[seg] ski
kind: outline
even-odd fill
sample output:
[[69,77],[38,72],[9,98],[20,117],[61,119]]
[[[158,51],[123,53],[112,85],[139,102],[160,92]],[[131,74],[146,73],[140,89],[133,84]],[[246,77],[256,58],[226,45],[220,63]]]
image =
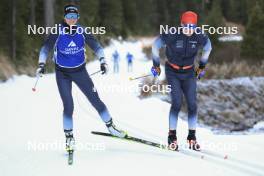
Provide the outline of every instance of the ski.
[[[233,169],[237,169],[242,170],[247,173],[254,174],[255,176],[256,172],[255,171],[249,168],[246,168],[245,165],[241,165],[240,163],[233,162],[227,159],[229,157],[225,156],[223,158],[220,154],[220,156],[213,152],[203,151],[204,150],[198,151],[190,149],[181,148],[175,153],[183,154],[187,156],[192,157],[199,159],[205,160],[209,162],[214,162],[212,163],[223,165],[229,168]],[[108,133],[94,131],[90,132],[95,135],[97,135],[115,138],[118,139],[130,141],[135,142],[162,149],[170,151],[176,151],[171,149],[168,146],[164,145],[154,142],[135,137],[127,135],[125,138],[122,138],[116,137]]]
[[208,158],[207,156],[202,153],[201,153],[198,151],[196,151],[188,149],[181,148],[177,150],[173,150],[173,146],[171,147],[170,147],[167,145],[166,145],[159,143],[143,139],[127,135],[125,138],[120,138],[112,135],[108,133],[95,131],[90,132],[95,135],[103,136],[108,137],[112,137],[112,138],[124,140],[138,143],[146,145],[153,147],[155,147],[164,150],[176,152],[176,153],[185,155],[189,157],[192,157],[204,160],[207,160]]
[[[108,137],[112,137],[118,139],[130,141],[139,143],[150,146],[162,149],[164,150],[175,151],[166,145],[159,143],[154,142],[139,138],[127,135],[125,138],[120,138],[112,135],[108,133],[95,131],[90,132],[95,135],[105,136]],[[187,149],[181,148],[177,150],[177,152],[182,154],[198,158],[202,159],[206,159],[206,160],[213,157],[215,159],[221,159],[226,160],[227,158],[227,156],[216,156],[216,154],[210,153],[206,151],[200,150],[201,151],[197,151],[189,149]]]
[[99,135],[109,137],[117,138],[119,139],[131,141],[147,145],[159,148],[165,149],[166,147],[167,146],[154,142],[139,138],[134,137],[127,135],[126,137],[122,138],[117,137],[112,135],[109,133],[100,132],[96,131],[92,131],[91,133],[95,135]]
[[[212,152],[213,151],[203,150],[197,151],[189,149],[180,148],[177,152],[183,154],[197,158],[203,159],[211,161],[217,161],[215,160],[222,161],[229,160],[227,155],[223,155]],[[112,135],[108,133],[101,132],[95,131],[90,132],[95,135],[105,136],[108,137],[112,137],[118,139],[130,141],[139,143],[154,147],[159,148],[164,150],[175,151],[175,150],[170,149],[167,145],[163,145],[159,143],[154,142],[139,138],[127,135],[125,138],[120,138]]]
[[110,137],[118,139],[130,141],[146,145],[158,148],[165,150],[171,151],[175,151],[181,154],[182,154],[198,158],[204,159],[204,155],[202,155],[198,152],[194,152],[186,150],[178,149],[179,150],[174,150],[172,145],[170,148],[168,145],[166,145],[159,143],[143,139],[127,135],[126,137],[122,138],[117,137],[112,135],[108,133],[101,132],[95,131],[90,132],[95,135],[106,136],[106,137]]

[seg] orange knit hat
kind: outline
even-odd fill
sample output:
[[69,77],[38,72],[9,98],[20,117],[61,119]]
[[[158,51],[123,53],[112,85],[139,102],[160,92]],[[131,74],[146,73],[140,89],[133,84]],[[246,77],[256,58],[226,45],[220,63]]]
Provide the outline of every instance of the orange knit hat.
[[187,11],[183,13],[181,17],[181,23],[184,24],[193,24],[197,25],[198,17],[198,16],[195,12],[189,11]]

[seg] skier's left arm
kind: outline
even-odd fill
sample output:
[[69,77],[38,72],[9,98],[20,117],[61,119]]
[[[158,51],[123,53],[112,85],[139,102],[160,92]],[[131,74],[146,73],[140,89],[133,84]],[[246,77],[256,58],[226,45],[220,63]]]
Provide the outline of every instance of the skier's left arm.
[[160,55],[159,57],[160,52],[159,50],[163,47],[165,47],[165,45],[164,41],[163,41],[161,36],[159,36],[154,42],[152,46],[152,54],[153,66],[158,67],[160,66]]
[[152,66],[151,71],[154,77],[158,76],[158,74],[159,76],[161,72],[160,65],[160,58],[159,53],[160,55],[160,49],[164,47],[165,47],[165,43],[162,38],[162,36],[159,36],[154,42],[152,46],[152,54],[153,68]]
[[102,72],[102,74],[105,74],[107,71],[107,64],[106,64],[104,51],[101,45],[100,44],[95,38],[92,34],[88,34],[84,33],[85,43],[94,51],[96,55],[99,59],[101,66],[100,64],[100,68]]
[[95,38],[92,34],[88,34],[84,33],[85,43],[93,50],[95,54],[99,59],[101,63],[104,62],[105,62],[105,56],[104,51],[101,45],[100,44]]
[[200,58],[199,62],[199,66],[196,70],[196,76],[199,80],[200,79],[205,75],[205,67],[208,61],[210,53],[211,53],[212,48],[210,39],[205,35],[204,35],[202,39],[202,45],[203,45],[201,58]]
[[212,47],[211,42],[209,38],[210,37],[205,36],[203,44],[202,53],[199,63],[199,67],[201,68],[205,68],[206,65],[208,61],[210,53],[211,53]]

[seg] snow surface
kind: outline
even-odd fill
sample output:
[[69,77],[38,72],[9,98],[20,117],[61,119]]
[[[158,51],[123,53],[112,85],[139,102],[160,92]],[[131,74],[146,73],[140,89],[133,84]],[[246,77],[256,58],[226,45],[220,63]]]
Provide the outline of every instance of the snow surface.
[[[74,163],[71,167],[67,165],[67,157],[62,145],[64,141],[64,135],[62,127],[62,104],[57,89],[54,74],[48,74],[40,79],[36,92],[32,92],[31,88],[36,80],[27,76],[16,76],[4,83],[0,84],[1,129],[0,154],[0,176],[6,176],[23,175],[28,176],[67,175],[151,175],[155,176],[166,175],[204,175],[264,175],[264,166],[263,151],[264,145],[263,134],[239,135],[215,135],[207,128],[198,128],[198,139],[204,149],[209,150],[215,149],[218,157],[228,155],[228,159],[206,155],[203,159],[199,153],[194,152],[196,157],[178,152],[168,151],[140,144],[115,139],[92,135],[90,131],[107,131],[96,112],[76,86],[73,87],[73,92],[75,105],[74,118],[74,134],[78,146],[74,156]],[[148,74],[152,63],[147,61],[142,51],[142,42],[121,42],[113,41],[111,46],[107,47],[105,51],[109,59],[109,65],[111,70],[111,54],[116,48],[121,54],[121,69],[119,74],[110,73],[106,76],[94,75],[92,78],[101,98],[107,104],[116,124],[131,135],[158,142],[166,143],[167,136],[169,104],[157,98],[139,99],[137,89],[139,81],[129,81],[128,77]],[[179,142],[181,146],[186,143],[187,123],[179,119],[178,134]],[[127,51],[135,55],[134,73],[127,73],[127,69],[125,56]],[[90,74],[98,70],[100,62],[92,62],[87,65],[87,69]],[[108,88],[112,86],[121,90],[109,92]],[[129,90],[124,90],[129,87]]]

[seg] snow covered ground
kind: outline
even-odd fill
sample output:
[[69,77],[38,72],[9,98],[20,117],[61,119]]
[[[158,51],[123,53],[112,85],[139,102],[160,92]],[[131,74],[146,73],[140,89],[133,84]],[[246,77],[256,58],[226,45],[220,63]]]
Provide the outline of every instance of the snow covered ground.
[[[90,131],[106,131],[105,127],[97,114],[75,85],[73,91],[75,105],[74,120],[74,130],[77,147],[74,158],[73,166],[68,166],[66,154],[62,146],[64,139],[62,127],[62,104],[57,89],[54,74],[46,74],[40,81],[35,93],[31,89],[36,79],[25,76],[17,76],[0,85],[1,128],[0,153],[0,176],[20,175],[31,176],[61,175],[65,176],[72,175],[158,175],[227,175],[264,175],[263,134],[239,135],[215,135],[206,128],[198,128],[198,138],[204,150],[215,150],[218,156],[197,153],[187,154],[163,150],[140,144],[115,139],[92,135]],[[158,142],[166,143],[167,136],[169,104],[155,97],[142,100],[137,98],[138,81],[129,81],[129,76],[138,76],[148,73],[151,66],[150,62],[146,61],[141,49],[142,44],[138,42],[131,43],[127,42],[120,43],[114,41],[112,45],[105,50],[109,59],[114,49],[119,49],[122,58],[120,74],[109,73],[107,76],[95,75],[92,78],[101,98],[107,105],[117,125],[126,130],[131,135]],[[187,126],[185,121],[179,120],[178,137],[182,148],[186,142]],[[134,73],[127,73],[127,68],[124,56],[128,51],[135,55]],[[87,65],[88,72],[92,73],[98,70],[99,62],[94,62]],[[109,65],[112,71],[111,59]],[[226,154],[228,159],[223,159]],[[112,86],[113,91],[109,90]]]

